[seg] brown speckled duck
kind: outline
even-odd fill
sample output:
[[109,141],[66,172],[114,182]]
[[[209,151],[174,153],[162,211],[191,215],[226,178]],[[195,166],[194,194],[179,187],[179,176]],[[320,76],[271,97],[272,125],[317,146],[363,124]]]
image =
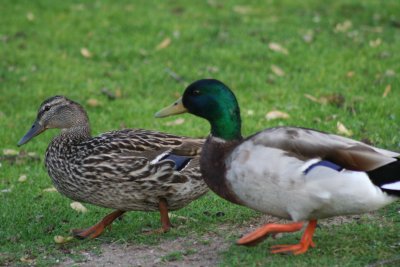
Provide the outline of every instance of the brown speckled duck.
[[207,192],[207,187],[201,177],[199,169],[199,157],[203,140],[184,137],[142,129],[127,129],[107,132],[95,137],[91,136],[88,116],[81,105],[63,96],[54,96],[44,101],[39,108],[37,118],[32,127],[19,142],[19,146],[23,145],[36,136],[48,129],[57,128],[61,129],[61,133],[52,140],[47,149],[45,159],[45,164],[49,175],[58,191],[71,199],[117,210],[105,217],[95,225],[86,229],[74,229],[73,234],[79,238],[94,238],[100,235],[108,225],[127,211],[159,211],[161,216],[162,231],[168,231],[171,226],[167,211],[180,209]]

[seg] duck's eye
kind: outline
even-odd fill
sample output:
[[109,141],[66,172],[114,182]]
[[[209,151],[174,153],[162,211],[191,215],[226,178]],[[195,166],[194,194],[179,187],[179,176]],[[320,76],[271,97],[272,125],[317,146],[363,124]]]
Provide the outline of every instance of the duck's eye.
[[49,111],[50,110],[50,106],[45,106],[44,109],[44,111]]
[[201,94],[200,91],[201,90],[193,90],[192,93],[192,95],[197,96]]

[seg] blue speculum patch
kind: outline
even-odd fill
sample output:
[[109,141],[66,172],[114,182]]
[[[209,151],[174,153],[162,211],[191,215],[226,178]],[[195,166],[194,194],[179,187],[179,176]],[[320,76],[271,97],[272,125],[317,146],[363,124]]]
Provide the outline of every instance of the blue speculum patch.
[[304,172],[306,174],[312,170],[312,169],[316,167],[321,166],[333,169],[334,170],[340,172],[344,168],[336,164],[329,161],[323,160],[322,160],[309,166]]
[[172,154],[167,154],[169,155],[166,155],[159,161],[164,160],[172,160],[175,164],[175,165],[174,169],[178,171],[182,170],[189,162],[192,158],[187,157],[183,156],[180,156]]

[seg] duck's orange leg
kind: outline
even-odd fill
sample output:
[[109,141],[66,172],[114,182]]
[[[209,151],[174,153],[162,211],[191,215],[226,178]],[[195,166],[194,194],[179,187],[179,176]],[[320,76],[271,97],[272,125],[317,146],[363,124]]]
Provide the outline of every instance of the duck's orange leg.
[[172,225],[170,222],[168,212],[168,205],[166,200],[164,199],[160,199],[159,204],[159,208],[161,221],[162,227],[162,232],[166,232],[169,231],[172,226]]
[[103,218],[101,221],[91,227],[84,229],[73,229],[72,232],[73,236],[80,239],[91,238],[95,238],[102,234],[106,227],[112,224],[113,221],[122,215],[126,211],[116,210]]
[[159,202],[159,208],[161,223],[162,227],[158,229],[154,230],[146,231],[146,234],[155,234],[153,233],[159,234],[164,233],[169,231],[172,226],[172,225],[170,222],[168,214],[168,205],[166,199],[160,199]]
[[316,227],[317,225],[317,220],[310,220],[306,229],[303,234],[303,235],[299,244],[289,245],[277,245],[272,247],[271,252],[272,253],[288,253],[286,252],[292,253],[295,255],[302,254],[306,252],[310,246],[313,247],[315,246],[312,240],[313,235]]
[[295,232],[301,230],[303,226],[303,222],[298,222],[300,223],[282,224],[275,224],[273,223],[267,224],[244,236],[237,241],[237,244],[240,245],[253,246],[259,243],[269,236],[269,235],[274,234],[285,232]]

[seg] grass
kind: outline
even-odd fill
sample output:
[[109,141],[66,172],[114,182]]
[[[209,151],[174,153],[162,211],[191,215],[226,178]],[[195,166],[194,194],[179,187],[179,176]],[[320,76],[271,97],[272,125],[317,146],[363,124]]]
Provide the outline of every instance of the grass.
[[[89,205],[87,214],[78,214],[69,207],[69,200],[57,193],[46,193],[42,190],[52,185],[42,163],[45,149],[56,131],[48,131],[20,149],[15,145],[34,121],[39,104],[50,95],[63,94],[85,105],[89,114],[94,134],[123,127],[140,127],[191,136],[205,136],[209,129],[205,121],[184,115],[185,122],[178,126],[167,126],[166,122],[176,119],[157,120],[152,117],[157,110],[175,100],[187,84],[199,78],[212,77],[222,80],[235,91],[242,109],[244,135],[275,125],[294,125],[336,132],[338,120],[354,133],[353,138],[367,140],[383,148],[399,150],[400,144],[400,93],[400,55],[398,51],[400,44],[400,4],[398,0],[376,1],[371,0],[305,1],[213,1],[138,1],[19,1],[3,0],[0,9],[0,138],[0,148],[39,153],[42,160],[17,162],[1,161],[0,174],[0,265],[29,265],[33,259],[36,265],[51,265],[75,251],[97,251],[100,244],[117,241],[150,244],[194,233],[201,234],[217,228],[221,223],[235,225],[259,215],[250,210],[229,204],[211,193],[175,214],[197,219],[183,224],[182,228],[160,236],[142,235],[142,228],[158,228],[158,213],[131,212],[108,233],[98,240],[76,241],[60,246],[53,242],[54,235],[66,235],[71,228],[91,225],[109,211]],[[231,246],[222,255],[222,265],[323,266],[361,266],[399,257],[399,206],[398,202],[380,211],[377,218],[316,231],[317,248],[300,257],[268,254],[271,241],[253,248]],[[266,121],[265,114],[274,108],[286,112],[291,116],[286,120]],[[112,101],[100,92],[102,88],[122,91],[122,98]],[[329,104],[320,104],[305,98],[305,94],[327,100]],[[288,50],[287,54],[269,49],[272,42]],[[272,64],[284,70],[284,76],[279,76],[270,69]],[[295,241],[300,235],[294,234],[283,238],[282,243]],[[166,70],[172,70],[182,78],[181,82],[175,80]],[[28,179],[23,183],[17,182],[21,174],[26,174]],[[85,58],[80,51],[84,47],[92,54]],[[88,99],[97,99],[99,106],[88,105]],[[390,87],[392,91],[382,98],[385,89]],[[215,216],[221,210],[226,216]],[[227,236],[229,242],[238,236]],[[337,105],[331,101],[339,98]],[[157,48],[164,41],[164,47]]]

